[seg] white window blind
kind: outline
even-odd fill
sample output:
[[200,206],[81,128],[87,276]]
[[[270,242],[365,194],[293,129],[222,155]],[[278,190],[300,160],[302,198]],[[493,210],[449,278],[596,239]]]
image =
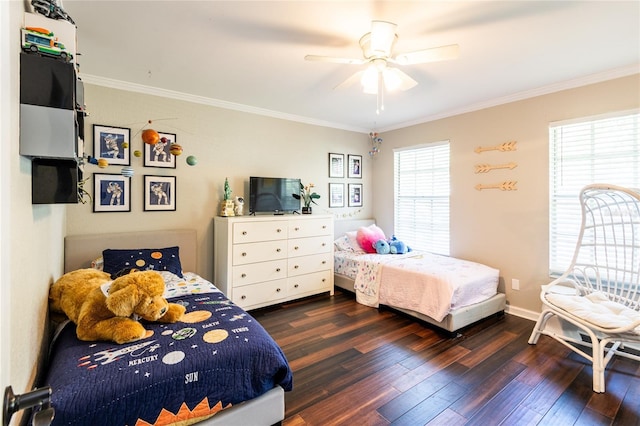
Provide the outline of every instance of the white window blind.
[[580,190],[586,185],[594,183],[604,183],[640,189],[640,115],[637,111],[620,113],[614,116],[599,117],[570,122],[552,123],[550,127],[550,199],[549,264],[551,275],[559,275],[567,269],[571,262],[580,230],[582,218],[579,197]]
[[394,178],[395,200],[394,205],[395,213],[394,228],[396,237],[414,249],[429,251],[435,253],[449,255],[449,234],[450,156],[449,141],[394,151]]

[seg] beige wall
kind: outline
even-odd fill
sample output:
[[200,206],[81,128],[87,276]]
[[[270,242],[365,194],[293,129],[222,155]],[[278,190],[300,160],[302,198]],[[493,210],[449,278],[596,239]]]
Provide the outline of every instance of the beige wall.
[[[19,155],[19,72],[20,30],[25,5],[20,1],[3,2],[0,7],[1,23],[0,28],[1,50],[2,120],[0,125],[3,151],[1,167],[0,194],[1,200],[0,231],[1,249],[0,266],[2,310],[3,314],[0,346],[2,389],[11,384],[15,393],[22,393],[31,389],[35,376],[45,329],[47,306],[48,287],[62,271],[62,245],[65,229],[65,207],[61,205],[47,205],[35,206],[31,204],[31,162]],[[13,423],[18,424],[21,414],[13,417]]]
[[[300,123],[188,102],[87,84],[84,91],[89,115],[85,124],[86,152],[93,153],[93,124],[131,128],[132,143],[131,150],[142,149],[140,130],[149,120],[153,121],[150,127],[160,131],[177,134],[177,142],[184,147],[184,153],[177,158],[177,169],[143,167],[143,158],[130,157],[135,172],[131,184],[132,194],[131,213],[93,213],[91,204],[70,205],[67,209],[67,235],[138,230],[159,230],[173,228],[195,228],[198,233],[198,273],[210,280],[213,276],[213,217],[217,214],[222,197],[224,181],[227,176],[234,195],[248,195],[248,176],[265,176],[301,178],[304,184],[311,182],[316,185],[315,191],[321,195],[313,212],[334,214],[337,218],[370,218],[372,210],[370,196],[365,188],[363,208],[328,208],[328,152],[363,155],[363,185],[369,189],[371,180],[371,162],[368,158],[368,135]],[[144,174],[177,176],[177,210],[173,212],[144,212],[142,190]],[[89,164],[85,172],[119,173],[122,166],[111,166],[103,170]],[[197,156],[198,165],[191,167],[184,161],[188,155]],[[348,182],[348,179],[331,179],[331,182]],[[93,195],[91,180],[86,186]]]
[[[511,312],[532,316],[530,311],[540,312],[539,294],[540,286],[549,282],[548,268],[548,126],[550,122],[636,108],[640,107],[640,75],[636,75],[555,93],[422,124],[381,134],[384,140],[383,152],[374,160],[374,216],[385,231],[393,229],[393,149],[449,139],[451,150],[451,255],[485,263],[500,269],[501,278],[506,285],[507,297]],[[502,182],[506,180],[516,180],[518,190],[511,192],[496,190],[475,190],[474,185]],[[475,164],[504,164],[512,161],[519,164],[514,170],[495,170],[485,174],[475,174]],[[517,152],[490,151],[478,154],[473,151],[478,146],[492,146],[509,141],[517,141]],[[520,280],[520,291],[511,290],[511,282],[514,278]]]

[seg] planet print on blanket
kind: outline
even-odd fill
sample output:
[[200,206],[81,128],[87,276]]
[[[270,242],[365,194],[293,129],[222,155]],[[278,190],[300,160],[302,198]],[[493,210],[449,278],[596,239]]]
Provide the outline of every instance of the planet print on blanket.
[[210,318],[213,314],[209,311],[195,311],[184,314],[180,321],[186,323],[196,323],[204,321]]
[[208,343],[217,343],[221,342],[226,339],[229,335],[230,334],[226,331],[228,330],[220,329],[215,329],[217,330],[212,330],[204,334],[203,340]]

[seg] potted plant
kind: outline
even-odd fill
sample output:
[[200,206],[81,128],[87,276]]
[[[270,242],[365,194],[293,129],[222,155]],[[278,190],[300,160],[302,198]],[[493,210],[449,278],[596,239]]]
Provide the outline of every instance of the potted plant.
[[312,212],[311,203],[318,204],[314,201],[320,198],[320,195],[315,192],[311,192],[314,186],[313,182],[306,186],[300,183],[300,194],[292,194],[293,197],[299,200],[302,200],[303,204],[302,213],[305,214],[311,214]]

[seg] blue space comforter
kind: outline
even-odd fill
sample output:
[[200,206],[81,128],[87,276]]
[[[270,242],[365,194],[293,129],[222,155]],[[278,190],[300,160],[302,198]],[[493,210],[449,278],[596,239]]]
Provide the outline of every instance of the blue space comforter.
[[83,342],[76,338],[75,325],[69,322],[58,332],[52,347],[46,385],[52,386],[52,404],[55,411],[54,426],[59,425],[153,425],[170,424],[206,418],[226,408],[261,395],[278,385],[286,391],[292,389],[292,373],[282,350],[254,318],[229,300],[209,282],[194,274],[185,274],[184,278],[167,287],[172,302],[183,304],[187,309],[182,321],[174,324],[145,323],[145,328],[153,333],[150,337],[132,343],[120,345],[108,342]]

